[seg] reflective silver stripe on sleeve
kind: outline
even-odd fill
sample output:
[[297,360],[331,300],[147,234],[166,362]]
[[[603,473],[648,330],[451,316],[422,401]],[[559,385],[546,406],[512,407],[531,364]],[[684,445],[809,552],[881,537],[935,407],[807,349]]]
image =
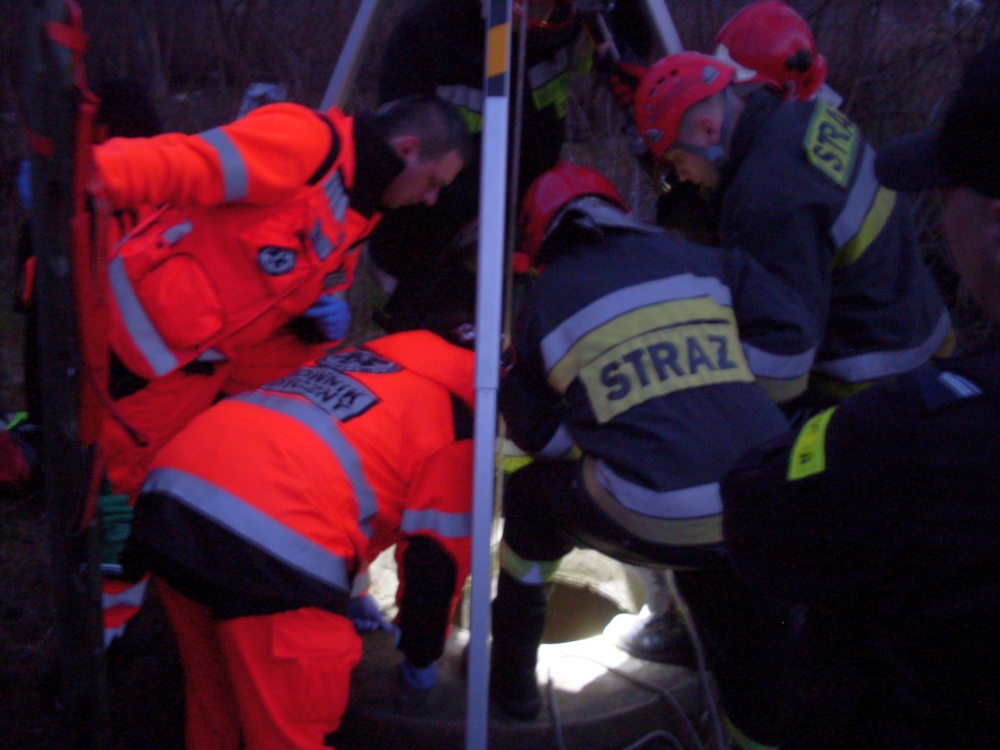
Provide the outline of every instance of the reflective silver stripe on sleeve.
[[568,70],[570,63],[570,51],[568,47],[562,47],[557,52],[553,59],[540,62],[528,69],[528,78],[532,90],[539,88]]
[[483,112],[483,103],[484,99],[482,90],[462,85],[456,85],[452,86],[438,86],[435,93],[441,98],[458,107],[461,107],[480,114]]
[[847,382],[859,382],[899,374],[913,369],[925,363],[943,344],[951,328],[951,322],[949,314],[946,309],[942,314],[931,336],[917,346],[905,350],[872,352],[855,356],[816,363],[814,367],[816,371],[831,375]]
[[205,362],[221,362],[229,360],[226,356],[214,349],[208,349],[201,353],[196,359],[196,361]]
[[142,492],[158,492],[166,494],[283,563],[317,580],[346,592],[351,588],[348,563],[344,558],[328,550],[302,534],[284,525],[241,498],[206,480],[178,469],[163,467],[151,471],[142,488]]
[[114,607],[123,606],[139,607],[143,604],[148,583],[150,578],[147,577],[135,584],[117,594],[102,593],[102,610],[107,610]]
[[623,314],[653,304],[681,299],[709,296],[720,305],[731,307],[732,303],[730,289],[714,277],[698,277],[691,274],[682,274],[646,282],[617,290],[593,302],[575,313],[546,335],[541,342],[541,350],[546,370],[551,370],[570,350],[577,341],[589,332]]
[[793,379],[808,373],[812,367],[817,349],[814,347],[803,353],[791,355],[782,355],[770,353],[744,342],[742,345],[750,370],[755,376],[782,379]]
[[240,153],[228,135],[219,127],[197,134],[214,148],[219,158],[222,169],[224,184],[224,202],[230,202],[240,200],[246,197],[248,190],[249,175],[247,167]]
[[659,491],[640,486],[622,478],[613,472],[603,460],[598,460],[595,470],[597,480],[619,503],[630,510],[650,517],[664,519],[688,519],[704,517],[720,514],[723,510],[719,483],[715,482],[681,489],[666,491]]
[[423,531],[430,531],[441,537],[451,539],[459,539],[471,536],[471,513],[454,513],[428,509],[424,510],[404,510],[400,526],[400,530],[408,534],[418,534]]
[[857,175],[851,187],[844,208],[835,221],[830,231],[831,236],[837,249],[841,248],[859,232],[871,207],[880,186],[874,171],[875,151],[870,145],[866,144],[860,167]]
[[161,377],[177,368],[178,360],[160,336],[141,304],[130,282],[122,259],[120,255],[109,263],[109,284],[129,336],[155,374]]
[[173,226],[162,232],[161,236],[163,240],[172,245],[177,243],[181,239],[193,230],[193,225],[188,219]]
[[348,477],[359,506],[358,524],[365,536],[370,539],[372,535],[371,521],[378,511],[374,492],[365,476],[360,458],[354,446],[349,442],[331,417],[316,407],[296,398],[265,394],[255,391],[235,396],[236,400],[253,404],[280,412],[299,421],[312,430],[323,440],[335,455]]
[[339,222],[343,222],[345,218],[349,202],[349,198],[344,187],[341,175],[339,170],[334,170],[328,178],[323,183],[323,188],[330,210]]
[[372,583],[369,569],[366,566],[365,569],[355,574],[350,594],[351,598],[358,598],[366,594]]
[[574,445],[574,441],[564,424],[560,424],[556,432],[550,440],[536,455],[546,458],[556,458],[562,455]]

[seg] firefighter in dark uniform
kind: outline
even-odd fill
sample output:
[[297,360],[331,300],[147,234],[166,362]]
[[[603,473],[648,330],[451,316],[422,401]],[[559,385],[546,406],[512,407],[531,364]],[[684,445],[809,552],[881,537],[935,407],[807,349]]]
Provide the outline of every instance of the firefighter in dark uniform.
[[[392,295],[378,317],[380,324],[393,331],[425,325],[428,320],[461,312],[470,318],[474,310],[475,275],[474,266],[475,231],[461,231],[477,218],[479,195],[479,155],[478,148],[460,178],[442,193],[437,205],[428,212],[407,211],[382,223],[371,239],[370,250],[380,285]],[[420,0],[399,22],[386,45],[379,85],[379,101],[388,102],[417,93],[435,94],[458,106],[477,142],[483,126],[484,21],[479,0]],[[518,75],[516,30],[520,27],[520,14],[526,13],[527,33],[518,184],[520,196],[539,175],[557,163],[566,138],[565,123],[569,102],[571,77],[593,69],[596,49],[572,0],[526,0],[515,3],[513,72]],[[628,38],[631,50],[644,55],[651,44],[639,4],[625,0],[607,18],[617,38]]]
[[813,358],[817,332],[799,327],[805,317],[796,298],[746,254],[716,250],[675,240],[656,228],[635,221],[609,182],[596,171],[564,162],[535,182],[526,195],[521,220],[523,248],[546,267],[525,300],[515,334],[514,363],[501,382],[500,406],[513,442],[540,459],[558,456],[575,444],[582,453],[580,460],[537,460],[511,477],[504,501],[505,522],[498,593],[493,605],[491,695],[508,714],[529,719],[541,709],[534,669],[545,616],[547,586],[561,558],[575,546],[588,546],[627,563],[681,567],[678,578],[708,645],[708,660],[717,675],[730,721],[760,742],[773,739],[771,698],[780,692],[786,611],[750,597],[730,569],[721,548],[721,507],[717,481],[744,450],[787,430],[787,422],[765,389],[793,394],[802,389]]
[[[748,453],[724,480],[725,539],[737,566],[750,583],[775,596],[808,605],[789,714],[786,748],[990,748],[1000,746],[1000,578],[1000,512],[997,501],[1000,471],[1000,351],[995,342],[940,364],[930,364],[871,388],[818,415],[797,432],[788,433]],[[888,143],[875,165],[882,183],[900,190],[944,187],[943,227],[954,262],[973,298],[991,320],[1000,318],[1000,44],[995,40],[973,60],[940,129]]]
[[800,295],[823,334],[808,395],[798,405],[811,413],[879,379],[915,369],[948,344],[952,325],[934,280],[919,253],[909,205],[905,197],[879,184],[873,169],[875,153],[857,128],[844,114],[823,101],[782,101],[780,95],[764,87],[744,101],[737,95],[738,71],[720,60],[693,51],[665,57],[650,68],[637,89],[635,111],[638,129],[655,157],[675,169],[680,179],[721,191],[719,234],[723,247],[741,247]]

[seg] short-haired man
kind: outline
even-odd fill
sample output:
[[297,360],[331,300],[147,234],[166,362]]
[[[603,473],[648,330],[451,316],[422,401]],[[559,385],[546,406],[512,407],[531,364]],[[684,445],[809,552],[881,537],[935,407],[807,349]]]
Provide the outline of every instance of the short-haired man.
[[[348,117],[335,108],[323,113],[290,102],[264,106],[236,121],[196,135],[173,133],[142,139],[113,139],[95,149],[97,192],[115,208],[146,204],[164,207],[129,234],[110,254],[110,341],[113,354],[112,389],[116,414],[106,420],[104,440],[113,490],[134,494],[154,453],[194,415],[208,407],[220,392],[253,387],[291,370],[315,352],[292,333],[305,331],[311,344],[344,338],[351,318],[343,294],[352,283],[360,244],[386,212],[410,205],[435,203],[441,189],[453,181],[469,157],[471,147],[466,125],[453,107],[432,95],[406,98],[374,113]],[[226,385],[233,374],[239,386]]]
[[[997,497],[1000,475],[1000,354],[995,342],[974,353],[919,369],[869,389],[816,416],[799,431],[786,434],[748,453],[723,482],[724,536],[741,574],[772,595],[808,605],[785,748],[995,748],[1000,734],[1000,641],[1000,532]],[[1000,41],[993,41],[973,59],[940,128],[890,142],[875,164],[881,183],[901,191],[940,187],[945,202],[942,222],[950,253],[971,296],[991,321],[1000,318]]]

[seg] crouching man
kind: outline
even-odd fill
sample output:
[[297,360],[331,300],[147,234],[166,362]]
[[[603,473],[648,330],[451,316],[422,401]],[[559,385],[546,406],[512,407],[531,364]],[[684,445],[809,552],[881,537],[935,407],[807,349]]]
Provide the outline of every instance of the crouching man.
[[350,618],[351,596],[364,594],[367,564],[395,542],[400,573],[399,626],[400,676],[416,689],[434,685],[436,666],[469,565],[474,354],[424,330],[383,337],[360,348],[331,353],[254,391],[224,400],[195,419],[157,455],[138,500],[133,534],[139,554],[160,581],[164,603],[180,649],[186,680],[188,750],[316,748],[338,727],[347,702],[351,672],[361,657],[361,641]]
[[497,596],[493,605],[491,696],[508,715],[533,718],[542,706],[534,670],[544,625],[548,586],[561,558],[575,546],[590,547],[627,563],[684,568],[676,577],[700,628],[709,632],[709,663],[716,672],[730,722],[757,741],[773,744],[775,715],[771,698],[779,693],[787,611],[755,600],[732,573],[723,550],[719,480],[744,450],[787,430],[787,422],[761,385],[791,397],[805,389],[818,335],[801,327],[804,319],[798,299],[742,251],[720,251],[683,242],[633,219],[611,183],[596,171],[564,162],[535,181],[525,196],[521,220],[522,248],[545,267],[526,299],[514,336],[514,361],[500,388],[500,404],[513,442],[537,457],[558,457],[575,443],[582,452],[582,460],[537,460],[511,477],[504,502],[505,521]]

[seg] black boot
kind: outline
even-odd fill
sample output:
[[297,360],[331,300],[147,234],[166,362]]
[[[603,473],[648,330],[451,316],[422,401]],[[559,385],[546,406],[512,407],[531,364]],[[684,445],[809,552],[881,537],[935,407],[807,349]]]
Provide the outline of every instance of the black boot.
[[536,675],[537,654],[544,630],[546,609],[552,584],[532,585],[521,583],[501,569],[498,581],[498,590],[492,606],[492,639],[490,685],[490,696],[503,711],[514,718],[529,720],[537,716],[541,707],[541,698]]

